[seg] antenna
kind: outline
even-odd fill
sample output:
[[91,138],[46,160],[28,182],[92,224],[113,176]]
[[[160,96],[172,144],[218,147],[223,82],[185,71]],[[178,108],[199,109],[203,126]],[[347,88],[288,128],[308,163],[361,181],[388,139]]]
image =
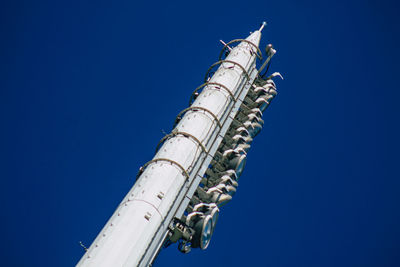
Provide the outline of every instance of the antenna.
[[267,24],[268,23],[264,21],[263,23],[262,21],[262,23],[259,30],[261,32]]

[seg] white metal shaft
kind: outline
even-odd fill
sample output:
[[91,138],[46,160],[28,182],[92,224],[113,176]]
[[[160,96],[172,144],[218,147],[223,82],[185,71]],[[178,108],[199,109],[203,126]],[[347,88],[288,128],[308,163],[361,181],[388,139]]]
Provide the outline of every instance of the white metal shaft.
[[[229,93],[215,85],[207,85],[190,107],[201,107],[186,112],[176,127],[172,132],[185,132],[196,138],[194,139],[184,135],[178,134],[166,140],[154,157],[152,162],[146,167],[136,183],[128,193],[78,264],[79,267],[128,266],[148,266],[158,250],[167,233],[168,226],[173,218],[182,216],[184,210],[198,185],[201,178],[224,135],[238,108],[237,99],[243,99],[255,75],[256,48],[243,41],[232,50],[226,59],[239,64],[223,62],[209,81],[225,85],[229,89],[236,99],[232,99]],[[258,47],[261,35],[260,31],[255,31],[246,39]],[[199,140],[207,152],[198,144]]]

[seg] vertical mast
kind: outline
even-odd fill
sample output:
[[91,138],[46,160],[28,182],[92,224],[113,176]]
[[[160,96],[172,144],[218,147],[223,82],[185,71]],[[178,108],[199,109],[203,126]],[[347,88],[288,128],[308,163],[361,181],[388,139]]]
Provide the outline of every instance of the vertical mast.
[[[211,66],[207,73],[203,83],[192,95],[189,107],[178,114],[173,130],[160,141],[153,159],[140,168],[138,179],[77,265],[81,267],[93,266],[97,267],[108,266],[150,266],[162,245],[179,241],[179,249],[183,252],[188,252],[191,247],[205,249],[208,245],[215,226],[220,207],[230,200],[237,187],[237,180],[243,169],[252,138],[258,133],[262,126],[261,115],[276,93],[274,84],[268,79],[261,79],[256,66],[257,57],[261,60],[261,53],[258,47],[265,22],[260,29],[252,33],[248,38],[231,41],[225,45],[218,61]],[[226,47],[231,51],[224,58]],[[212,69],[219,67],[211,77]],[[231,49],[231,44],[239,44]]]

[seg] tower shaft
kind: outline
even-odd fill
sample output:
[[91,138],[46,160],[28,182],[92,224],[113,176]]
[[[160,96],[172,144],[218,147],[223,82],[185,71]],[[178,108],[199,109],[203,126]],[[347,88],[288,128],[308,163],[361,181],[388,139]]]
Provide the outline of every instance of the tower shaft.
[[175,218],[181,218],[184,212],[216,154],[244,99],[258,74],[256,67],[256,57],[261,35],[261,31],[255,31],[244,41],[232,49],[226,59],[218,63],[219,67],[211,78],[206,77],[203,89],[189,108],[178,115],[176,126],[164,140],[153,159],[141,168],[138,179],[77,265],[81,267],[130,266],[149,266],[153,260],[170,231],[171,224]]

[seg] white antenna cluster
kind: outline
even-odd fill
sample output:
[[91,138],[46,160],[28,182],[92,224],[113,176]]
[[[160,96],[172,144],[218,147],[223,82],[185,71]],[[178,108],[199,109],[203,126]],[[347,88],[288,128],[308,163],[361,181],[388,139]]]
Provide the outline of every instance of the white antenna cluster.
[[[245,39],[238,39],[225,43],[217,62],[212,65],[207,72],[203,84],[194,91],[190,99],[190,106],[178,114],[173,130],[160,141],[153,159],[140,168],[136,182],[77,265],[81,267],[124,266],[151,266],[160,249],[174,243],[178,243],[178,249],[185,254],[193,248],[207,249],[216,224],[220,208],[231,200],[238,187],[238,180],[242,173],[253,138],[259,133],[263,125],[262,115],[277,93],[275,84],[272,78],[280,74],[276,73],[265,79],[261,72],[276,51],[269,45],[266,50],[268,58],[259,71],[256,67],[256,60],[262,60],[262,54],[259,48],[261,32],[266,25],[265,21],[260,28]],[[236,47],[230,48],[235,43]]]

